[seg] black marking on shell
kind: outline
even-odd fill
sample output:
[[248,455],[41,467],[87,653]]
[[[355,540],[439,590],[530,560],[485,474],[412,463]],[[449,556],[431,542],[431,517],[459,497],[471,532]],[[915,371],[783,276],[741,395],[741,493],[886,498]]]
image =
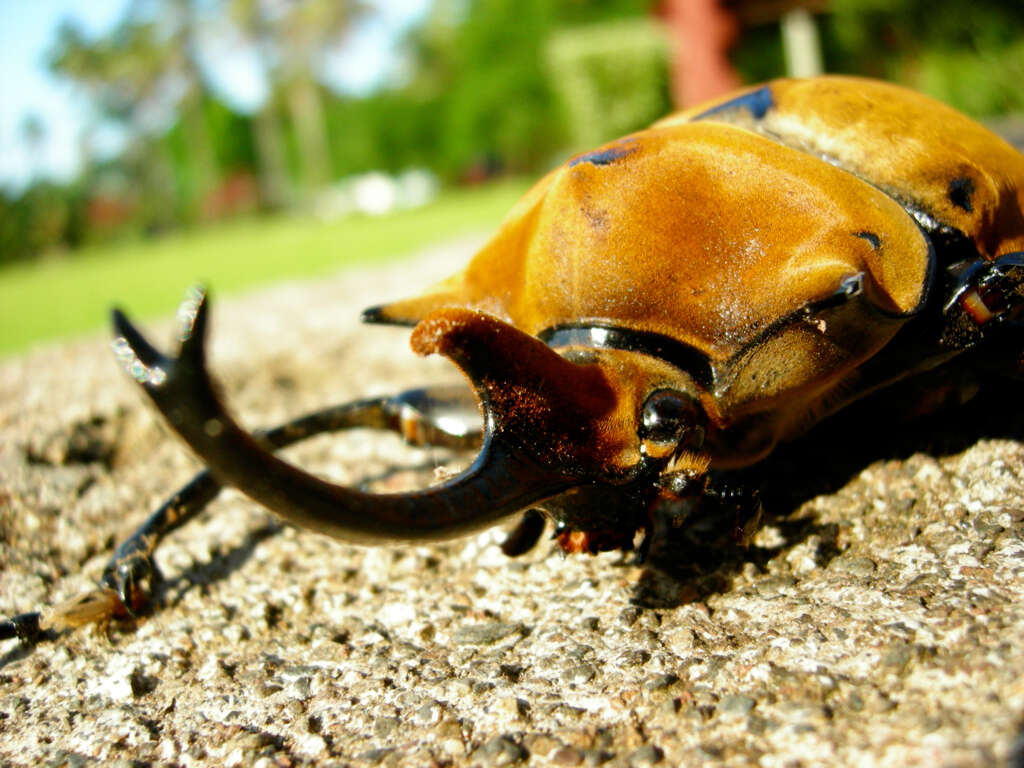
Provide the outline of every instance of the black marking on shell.
[[871,246],[873,250],[878,250],[881,246],[881,238],[876,234],[869,231],[862,231],[854,233],[855,236],[868,242]]
[[710,108],[694,117],[695,122],[718,114],[738,110],[746,110],[755,120],[761,120],[776,105],[770,86],[765,86]]
[[951,203],[969,213],[973,213],[973,204],[971,198],[975,190],[974,180],[969,177],[959,177],[951,180],[948,185],[947,196]]

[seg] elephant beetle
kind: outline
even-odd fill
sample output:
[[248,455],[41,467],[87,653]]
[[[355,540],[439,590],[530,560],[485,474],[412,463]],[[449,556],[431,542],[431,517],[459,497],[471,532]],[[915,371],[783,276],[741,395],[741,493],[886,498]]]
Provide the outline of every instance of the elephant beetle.
[[[208,466],[151,516],[117,551],[106,570],[101,591],[73,605],[7,620],[1,635],[31,638],[48,626],[57,627],[142,607],[158,540],[214,499],[224,483],[234,486],[287,521],[346,540],[365,543],[456,537],[515,515],[524,515],[503,548],[511,555],[527,550],[550,518],[564,550],[589,552],[628,547],[666,508],[680,525],[694,504],[715,497],[735,503],[738,536],[746,535],[758,511],[756,488],[738,492],[728,479],[840,409],[899,381],[947,366],[976,366],[1012,375],[1020,373],[1020,312],[1024,302],[1024,156],[993,133],[947,106],[895,85],[846,76],[777,80],[665,118],[648,128],[572,158],[535,184],[463,271],[417,297],[367,309],[365,322],[411,326],[414,352],[447,356],[462,370],[473,388],[420,390],[328,408],[276,428],[250,434],[227,415],[204,359],[209,301],[200,290],[185,301],[181,348],[173,358],[157,351],[121,313],[114,311],[117,354],[172,427]],[[480,448],[471,467],[434,488],[377,495],[328,483],[280,460],[273,450],[320,433],[354,427],[391,430],[416,443]]]

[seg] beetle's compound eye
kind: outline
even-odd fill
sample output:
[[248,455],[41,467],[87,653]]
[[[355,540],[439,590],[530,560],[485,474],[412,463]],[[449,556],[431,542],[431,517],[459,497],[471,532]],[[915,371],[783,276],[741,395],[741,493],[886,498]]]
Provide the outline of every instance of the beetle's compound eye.
[[677,391],[664,389],[656,391],[648,397],[641,410],[640,436],[645,454],[654,458],[665,458],[682,448],[699,449],[703,443],[705,433],[703,412],[695,399],[688,395]]

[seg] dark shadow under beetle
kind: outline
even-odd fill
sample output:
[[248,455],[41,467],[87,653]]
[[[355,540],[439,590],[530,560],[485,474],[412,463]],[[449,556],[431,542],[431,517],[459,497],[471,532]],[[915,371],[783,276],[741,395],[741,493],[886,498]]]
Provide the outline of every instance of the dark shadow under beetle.
[[[783,541],[775,547],[744,546],[735,540],[730,510],[707,508],[678,528],[663,527],[646,560],[647,568],[637,585],[634,603],[645,608],[670,609],[728,591],[734,579],[749,562],[764,572],[772,559],[817,534],[820,541],[816,557],[822,568],[842,552],[837,543],[838,526],[818,520],[812,511],[801,512],[800,507],[815,497],[835,494],[875,462],[904,461],[916,453],[938,458],[961,453],[982,439],[1010,439],[1024,442],[1024,411],[1006,405],[1017,401],[1020,385],[1019,381],[993,376],[981,383],[978,394],[965,403],[949,403],[935,411],[907,421],[907,416],[925,397],[943,389],[952,401],[975,391],[973,372],[966,371],[960,381],[937,383],[933,389],[927,380],[911,381],[851,407],[825,421],[801,439],[778,448],[768,459],[742,474],[744,480],[759,488],[764,510],[762,524],[775,527]],[[892,515],[907,514],[906,504],[903,509],[893,508]]]
[[[819,522],[812,512],[800,513],[800,507],[812,498],[837,492],[871,464],[879,461],[904,460],[916,453],[939,457],[958,454],[984,438],[1024,439],[1024,410],[1006,407],[1018,395],[1019,382],[995,376],[983,383],[981,394],[963,404],[949,403],[936,411],[908,421],[906,417],[924,397],[939,392],[954,401],[975,391],[973,371],[965,371],[965,376],[933,383],[926,379],[913,380],[853,406],[827,420],[799,440],[779,447],[769,458],[754,467],[737,474],[737,481],[759,488],[764,509],[763,524],[775,527],[783,541],[772,547],[745,546],[736,541],[732,509],[718,509],[714,503],[701,504],[682,527],[655,526],[654,538],[643,557],[645,568],[634,588],[633,603],[642,609],[665,610],[727,592],[736,577],[748,563],[765,572],[771,560],[816,534],[820,541],[816,559],[824,568],[839,552],[836,524]],[[203,588],[229,577],[249,560],[257,545],[280,531],[284,524],[274,521],[250,532],[242,543],[226,551],[216,551],[213,559],[166,581],[156,572],[150,608],[160,611],[165,605],[178,603],[187,591],[197,586]],[[364,481],[364,485],[385,482],[394,474],[410,472],[426,473],[431,467],[423,465],[416,467],[398,467]],[[0,668],[23,657],[28,648],[20,645],[0,660]]]
[[[659,526],[644,559],[645,569],[634,588],[633,604],[646,609],[670,609],[726,592],[745,565],[751,563],[763,572],[771,560],[815,535],[820,539],[816,560],[824,567],[841,552],[836,542],[837,525],[818,521],[812,512],[799,513],[800,507],[815,497],[835,493],[870,465],[880,461],[904,460],[917,453],[938,457],[962,453],[980,440],[996,438],[1024,440],[1024,411],[1004,407],[1012,402],[1020,383],[994,376],[984,382],[980,394],[964,404],[950,405],[907,422],[906,415],[926,392],[934,391],[926,380],[909,382],[851,407],[824,422],[798,441],[780,447],[760,465],[741,473],[741,480],[759,488],[764,509],[763,525],[771,525],[780,533],[782,542],[774,547],[745,546],[735,540],[733,511],[706,504],[678,528]],[[257,544],[278,532],[283,524],[271,523],[250,534],[245,542],[172,581],[160,584],[154,593],[155,606],[178,601],[187,589],[223,579],[245,564]],[[399,467],[364,481],[364,486],[387,480],[392,474],[431,469],[426,467]],[[950,388],[950,397],[956,399],[964,389],[973,391],[973,382],[967,381]]]

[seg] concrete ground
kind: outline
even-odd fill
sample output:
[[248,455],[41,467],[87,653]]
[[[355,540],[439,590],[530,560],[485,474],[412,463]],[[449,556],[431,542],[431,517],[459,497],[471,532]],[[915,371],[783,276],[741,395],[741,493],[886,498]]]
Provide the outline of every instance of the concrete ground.
[[[74,631],[30,649],[13,640],[0,644],[0,763],[15,765],[454,765],[914,765],[985,766],[1010,760],[1024,721],[1024,454],[1021,410],[1011,388],[988,391],[967,409],[908,428],[852,418],[778,459],[765,492],[770,516],[751,549],[736,549],[714,524],[659,541],[648,566],[618,554],[564,557],[548,539],[521,559],[506,559],[497,548],[501,531],[434,546],[361,549],[285,526],[236,493],[225,493],[201,518],[172,535],[157,553],[166,580],[152,616]],[[0,615],[31,610],[91,587],[116,543],[197,466],[160,425],[113,360],[106,337],[38,349],[0,365]],[[409,263],[310,283],[293,283],[214,303],[212,361],[241,420],[251,426],[271,424],[321,405],[454,377],[444,361],[415,359],[404,330],[358,326],[361,307],[411,292],[453,271],[478,243],[468,240],[421,254]],[[384,474],[393,488],[408,477],[386,471],[397,463],[430,468],[450,457],[360,433],[320,439],[290,454],[294,460],[346,483]],[[149,327],[159,342],[169,338],[169,321]]]

